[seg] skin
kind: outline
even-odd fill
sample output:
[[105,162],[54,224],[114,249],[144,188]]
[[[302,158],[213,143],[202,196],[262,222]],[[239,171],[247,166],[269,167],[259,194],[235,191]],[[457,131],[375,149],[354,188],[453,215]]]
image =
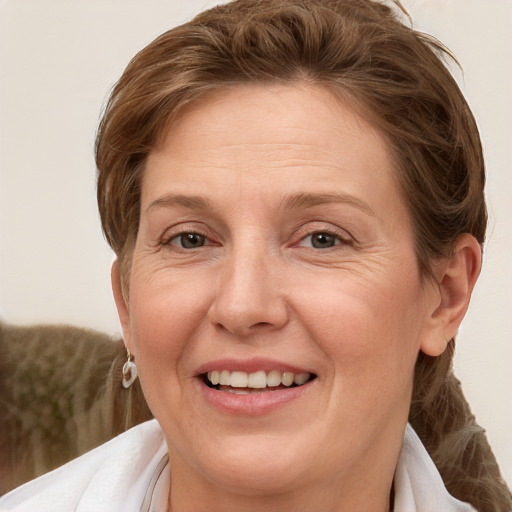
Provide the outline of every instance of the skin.
[[[468,234],[457,242],[452,259],[436,263],[436,279],[426,282],[419,273],[410,218],[394,176],[394,165],[384,137],[344,101],[321,88],[305,85],[268,87],[240,85],[207,96],[183,112],[148,159],[142,182],[141,217],[130,276],[128,303],[122,297],[118,264],[113,267],[113,287],[127,346],[135,356],[146,398],[166,437],[171,458],[172,480],[169,504],[173,512],[230,510],[359,511],[386,511],[410,403],[415,361],[420,350],[432,355],[440,355],[462,319],[480,265],[478,244]],[[317,375],[301,394],[281,406],[255,414],[238,414],[215,407],[204,397],[196,371],[203,365],[224,358],[247,361],[259,357],[292,365]],[[183,248],[183,233],[199,233],[202,245]],[[318,246],[318,233],[328,233],[334,245]]]

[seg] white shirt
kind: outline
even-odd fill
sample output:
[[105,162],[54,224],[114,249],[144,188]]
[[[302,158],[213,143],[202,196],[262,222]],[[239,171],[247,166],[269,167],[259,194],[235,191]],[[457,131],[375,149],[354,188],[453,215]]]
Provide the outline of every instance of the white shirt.
[[[155,419],[135,427],[97,448],[55,470],[17,488],[0,499],[0,512],[166,512],[170,481],[170,468],[165,440],[161,428]],[[395,499],[394,512],[475,512],[472,507],[452,497],[445,488],[439,473],[413,429],[408,424],[394,479]]]

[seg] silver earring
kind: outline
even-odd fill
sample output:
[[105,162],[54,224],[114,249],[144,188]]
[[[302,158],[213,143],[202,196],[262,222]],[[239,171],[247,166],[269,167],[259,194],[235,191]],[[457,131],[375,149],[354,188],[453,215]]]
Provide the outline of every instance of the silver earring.
[[123,366],[122,373],[123,377],[122,380],[122,384],[123,388],[127,389],[134,383],[138,376],[137,368],[132,356],[129,350],[127,350],[127,360]]

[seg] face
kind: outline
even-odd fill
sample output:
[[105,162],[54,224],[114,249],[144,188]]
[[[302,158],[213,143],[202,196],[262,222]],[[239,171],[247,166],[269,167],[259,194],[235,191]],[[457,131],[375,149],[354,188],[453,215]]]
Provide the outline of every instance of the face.
[[126,341],[135,358],[148,404],[164,430],[174,470],[208,484],[254,493],[301,488],[328,477],[352,483],[354,489],[367,484],[375,472],[393,472],[408,414],[416,356],[431,335],[430,318],[438,295],[420,279],[410,218],[394,176],[394,165],[383,136],[347,103],[314,86],[238,86],[208,96],[183,113],[158,147],[150,155],[143,175],[140,223],[131,269],[129,303],[117,298]]

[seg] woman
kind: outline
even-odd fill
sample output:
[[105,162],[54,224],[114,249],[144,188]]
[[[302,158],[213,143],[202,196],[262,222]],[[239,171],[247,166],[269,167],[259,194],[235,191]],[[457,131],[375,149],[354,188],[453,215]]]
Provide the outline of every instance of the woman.
[[97,141],[98,197],[104,231],[118,258],[112,269],[112,282],[128,354],[124,384],[128,388],[138,375],[155,421],[143,424],[45,477],[23,486],[0,501],[3,510],[171,511],[232,510],[419,511],[510,510],[512,502],[482,430],[475,423],[451,370],[455,336],[479,273],[485,232],[484,169],[478,131],[464,98],[442,63],[442,45],[399,23],[396,9],[368,0],[331,1],[239,0],[210,10],[160,37],[133,59],[114,90],[101,123]]

